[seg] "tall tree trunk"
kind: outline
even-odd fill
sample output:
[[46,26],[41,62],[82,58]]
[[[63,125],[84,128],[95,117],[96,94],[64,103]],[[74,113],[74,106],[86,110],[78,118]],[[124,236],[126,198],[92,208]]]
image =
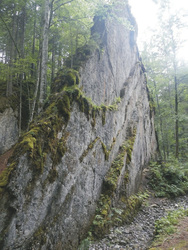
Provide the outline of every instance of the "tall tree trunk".
[[39,112],[40,112],[44,103],[44,101],[46,97],[47,78],[47,69],[48,51],[48,35],[49,25],[50,11],[49,0],[45,0],[44,15],[43,25],[42,40],[42,48],[41,67],[41,71],[40,84],[39,103]]
[[179,156],[179,125],[178,110],[178,83],[176,75],[174,78],[175,88],[175,134],[176,146],[175,157],[178,158]]
[[73,68],[73,62],[74,64],[73,57],[73,42],[72,33],[71,22],[69,25],[70,38],[70,42],[71,56],[71,68]]
[[156,83],[154,80],[154,85],[156,96],[157,107],[159,119],[160,123],[159,122],[160,126],[160,132],[162,139],[162,148],[164,160],[166,160],[166,152],[164,139],[163,124],[163,123],[161,115],[161,111],[159,102],[159,98],[157,92],[157,88]]
[[22,123],[22,90],[23,92],[22,87],[22,79],[18,81],[20,81],[20,102],[19,106],[20,104],[19,111],[19,137],[21,135]]
[[[11,38],[10,43],[10,50],[9,67],[9,73],[7,81],[7,85],[6,96],[9,96],[13,94],[13,69],[14,65],[13,65],[15,53],[15,36],[16,22],[16,18],[15,9],[13,14],[12,21],[12,30],[11,32],[5,22],[4,23],[8,31]],[[13,5],[13,8],[15,8],[15,5]],[[2,20],[2,17],[1,18]]]
[[[52,66],[51,71],[51,81],[53,81],[55,73],[55,48],[52,44],[53,48],[52,46],[52,55],[51,68]],[[53,43],[54,45],[54,42]]]
[[37,81],[35,89],[34,97],[33,98],[33,102],[31,106],[31,110],[30,114],[29,123],[31,123],[33,119],[35,111],[37,99],[39,89],[40,81],[40,60],[39,58],[37,73]]
[[[20,20],[20,54],[22,59],[24,59],[25,55],[24,47],[25,45],[25,30],[26,14],[26,9],[23,5],[22,12]],[[19,77],[20,93],[20,101],[19,118],[19,135],[21,135],[22,125],[22,99],[23,85],[23,81],[25,77],[25,73],[23,69],[22,73],[21,71]]]
[[62,54],[61,56],[62,50],[61,46],[59,43],[58,54],[58,63],[57,68],[58,70],[61,69],[62,65]]
[[[33,33],[32,49],[32,55],[34,59],[35,53],[35,47],[36,33],[36,18],[37,8],[36,8],[37,6],[35,2],[34,7],[34,12],[35,10],[34,18]],[[33,62],[31,65],[31,71],[30,75],[31,73],[31,78],[35,77],[34,76],[34,74],[35,66]]]

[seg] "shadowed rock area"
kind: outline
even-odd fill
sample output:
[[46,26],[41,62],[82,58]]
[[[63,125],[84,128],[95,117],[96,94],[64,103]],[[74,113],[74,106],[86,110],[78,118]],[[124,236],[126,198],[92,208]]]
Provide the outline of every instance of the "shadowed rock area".
[[[107,9],[104,17],[96,17],[94,26],[91,31],[92,37],[98,45],[87,53],[85,49],[76,54],[79,61],[74,70],[70,69],[60,71],[54,82],[54,94],[50,97],[43,113],[30,126],[30,130],[20,138],[6,168],[0,176],[1,199],[0,208],[0,249],[56,249],[75,250],[90,229],[94,235],[109,229],[106,222],[114,208],[121,208],[124,221],[129,217],[129,212],[137,208],[136,201],[128,206],[129,197],[137,192],[140,184],[143,170],[151,158],[155,156],[157,146],[154,125],[153,111],[150,107],[149,96],[142,64],[139,58],[136,42],[137,27],[128,6],[122,3]],[[92,226],[97,214],[100,215],[105,224]],[[133,30],[127,27],[131,25]]]

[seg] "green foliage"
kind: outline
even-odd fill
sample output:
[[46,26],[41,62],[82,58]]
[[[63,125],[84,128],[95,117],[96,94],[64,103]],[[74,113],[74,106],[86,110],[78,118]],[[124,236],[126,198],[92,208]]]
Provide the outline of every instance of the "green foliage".
[[1,98],[0,96],[0,113],[3,113],[5,109],[11,107],[14,111],[17,107],[18,109],[19,102],[18,97],[14,95],[7,97],[2,96]]
[[78,248],[78,250],[89,250],[89,248],[91,241],[87,238],[83,240]]
[[142,53],[142,59],[146,69],[149,89],[154,103],[150,103],[150,108],[155,107],[155,127],[157,132],[159,145],[160,158],[165,160],[169,159],[172,155],[176,155],[180,160],[187,161],[188,149],[188,145],[185,140],[188,136],[187,117],[188,117],[187,100],[188,87],[187,86],[188,70],[187,63],[182,62],[179,58],[178,54],[183,42],[179,33],[183,33],[185,28],[184,15],[177,13],[172,13],[175,11],[171,9],[170,3],[166,6],[163,1],[160,1],[161,5],[159,13],[159,26],[157,30],[155,30],[150,40],[145,43],[145,47]]
[[164,197],[162,196],[171,197],[175,197],[181,195],[182,195],[188,192],[188,167],[174,160],[175,161],[158,163],[157,162],[151,163],[150,168],[151,173],[150,174],[150,178],[149,183],[152,188],[155,192],[155,195],[159,197]]
[[97,9],[96,10],[96,16],[100,17],[100,19],[104,19],[108,18],[109,21],[113,22],[115,21],[122,25],[126,28],[130,30],[134,30],[134,28],[133,26],[127,18],[122,15],[122,10],[124,11],[125,8],[128,3],[126,2],[128,1],[121,2],[123,1],[108,1],[108,5],[103,3],[99,4]]

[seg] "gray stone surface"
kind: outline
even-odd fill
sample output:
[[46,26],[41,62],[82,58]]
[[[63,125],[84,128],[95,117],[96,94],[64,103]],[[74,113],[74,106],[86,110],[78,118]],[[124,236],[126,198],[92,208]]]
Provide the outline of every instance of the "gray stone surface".
[[[96,124],[93,128],[90,120],[88,120],[84,113],[80,112],[76,102],[73,106],[70,119],[67,127],[62,129],[59,133],[59,138],[66,132],[70,133],[66,144],[68,150],[55,168],[58,174],[55,182],[49,182],[49,174],[52,167],[52,157],[48,154],[43,173],[39,175],[35,174],[26,155],[20,157],[17,168],[12,173],[8,187],[0,205],[1,217],[0,221],[1,245],[1,250],[20,249],[55,249],[72,250],[77,249],[78,245],[89,228],[95,212],[97,201],[101,193],[104,178],[117,154],[121,146],[131,134],[131,130],[136,129],[136,136],[132,154],[132,159],[129,165],[125,165],[122,171],[129,170],[129,181],[127,185],[127,194],[130,195],[137,191],[140,183],[142,171],[156,151],[156,142],[153,118],[153,114],[150,110],[146,82],[138,56],[136,44],[132,32],[116,21],[111,22],[106,21],[104,52],[99,56],[99,51],[96,51],[80,70],[81,78],[80,86],[88,97],[92,99],[98,105],[104,103],[108,105],[113,103],[121,93],[121,101],[117,106],[117,110],[107,110],[106,115],[106,121],[103,125],[100,114],[96,118]],[[107,150],[111,148],[109,159],[105,160],[102,143],[106,145]],[[88,147],[97,137],[99,138],[80,162],[80,158]],[[133,23],[133,18],[126,7],[123,11]]]
[[17,142],[18,138],[18,115],[16,111],[12,111],[14,110],[12,108],[8,108],[2,113],[0,113],[0,154],[2,154],[6,151],[8,150]]

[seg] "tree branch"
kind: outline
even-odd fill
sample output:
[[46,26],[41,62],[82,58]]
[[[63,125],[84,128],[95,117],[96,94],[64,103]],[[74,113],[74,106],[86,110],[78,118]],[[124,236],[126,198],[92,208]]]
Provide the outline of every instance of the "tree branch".
[[68,1],[64,3],[63,3],[56,7],[53,11],[55,11],[62,6],[72,2],[75,0],[71,0],[69,1]]

